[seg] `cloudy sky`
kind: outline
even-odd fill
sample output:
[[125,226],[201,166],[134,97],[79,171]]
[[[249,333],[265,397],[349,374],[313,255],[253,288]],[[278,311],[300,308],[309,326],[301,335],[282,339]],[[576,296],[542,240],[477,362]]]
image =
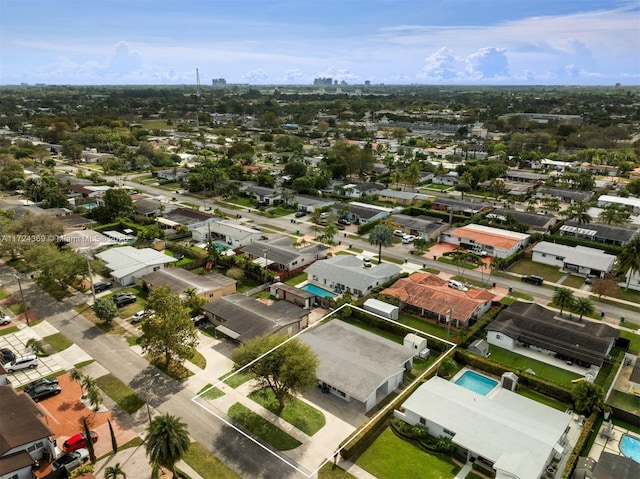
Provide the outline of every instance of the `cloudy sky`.
[[640,84],[640,2],[634,0],[45,0],[0,0],[0,84],[35,83],[60,84],[195,84],[198,67],[202,85],[209,85],[212,78],[224,77],[228,83],[274,84],[311,84],[316,77],[328,77],[349,83],[424,84],[572,84],[587,85]]

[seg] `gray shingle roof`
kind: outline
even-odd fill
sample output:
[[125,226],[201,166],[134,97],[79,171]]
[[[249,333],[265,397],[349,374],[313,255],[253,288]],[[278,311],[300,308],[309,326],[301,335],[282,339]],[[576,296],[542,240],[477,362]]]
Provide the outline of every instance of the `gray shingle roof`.
[[512,215],[518,222],[529,226],[538,227],[542,227],[546,225],[556,217],[549,215],[541,215],[534,213],[522,212],[503,208],[494,209],[494,210],[486,216],[491,219],[493,216],[498,217],[506,218],[507,215]]

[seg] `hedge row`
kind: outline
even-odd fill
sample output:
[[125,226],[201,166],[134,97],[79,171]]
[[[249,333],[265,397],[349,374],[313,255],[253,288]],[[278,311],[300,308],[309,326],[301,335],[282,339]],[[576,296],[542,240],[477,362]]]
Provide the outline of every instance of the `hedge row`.
[[[564,403],[572,403],[571,393],[570,389],[547,380],[543,378],[520,371],[515,371],[518,376],[520,385],[527,387],[544,395],[552,397]],[[482,357],[465,350],[459,348],[454,351],[454,359],[460,364],[468,365],[480,370],[485,371],[496,376],[500,376],[505,372],[513,370],[509,368],[494,362],[487,358]]]
[[606,244],[568,236],[557,234],[556,234],[545,237],[545,241],[552,242],[563,245],[572,246],[577,246],[579,245],[601,250],[609,254],[618,255],[622,251],[622,247],[616,245]]
[[480,337],[479,333],[492,321],[496,318],[499,313],[507,306],[502,304],[499,308],[492,308],[486,313],[476,322],[468,329],[466,335],[462,340],[459,345],[462,348],[467,348],[472,342]]
[[598,416],[597,413],[592,413],[587,420],[586,420],[581,433],[575,446],[570,454],[566,465],[562,475],[562,479],[569,479],[572,475],[579,457],[581,456],[591,434]]

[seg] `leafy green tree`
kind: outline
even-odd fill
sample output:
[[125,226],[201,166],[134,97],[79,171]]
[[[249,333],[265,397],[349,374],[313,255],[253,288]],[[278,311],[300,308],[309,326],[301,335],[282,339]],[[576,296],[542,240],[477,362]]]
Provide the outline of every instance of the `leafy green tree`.
[[176,476],[175,464],[182,459],[188,450],[191,442],[188,434],[187,425],[177,417],[167,414],[153,419],[147,429],[147,435],[145,447],[147,455],[155,472],[160,466],[168,469]]
[[604,208],[598,216],[598,221],[610,225],[612,224],[617,225],[621,225],[628,221],[629,221],[630,213],[628,209],[619,205],[614,204],[610,204]]
[[102,220],[108,222],[120,217],[125,217],[131,215],[134,211],[134,207],[133,202],[129,193],[126,189],[118,188],[113,188],[106,191],[103,198],[104,204],[104,212],[105,218]]
[[163,286],[152,289],[147,302],[147,309],[154,311],[154,315],[147,315],[142,321],[142,329],[143,333],[142,346],[143,350],[155,357],[164,356],[165,365],[167,369],[173,360],[180,362],[192,357],[194,349],[198,342],[196,329],[190,317],[188,308],[183,303],[179,296],[170,292],[169,286]]
[[338,228],[337,227],[334,223],[331,223],[324,227],[322,235],[323,240],[329,244],[334,244],[334,240],[335,236],[338,232]]
[[24,256],[31,266],[32,270],[37,272],[35,280],[39,285],[48,290],[57,289],[64,294],[68,287],[80,279],[84,278],[88,271],[85,257],[80,253],[72,249],[66,250],[60,250],[54,244],[48,243],[43,243],[32,247],[24,253]]
[[420,179],[421,177],[421,170],[420,163],[414,160],[405,171],[404,176],[405,181],[410,185],[413,189]]
[[604,393],[600,387],[587,381],[581,381],[573,386],[571,394],[574,404],[574,409],[579,413],[588,415],[597,410],[602,410],[606,409],[606,405],[604,401]]
[[573,312],[579,315],[579,319],[582,320],[583,316],[592,314],[596,310],[592,302],[589,298],[583,297],[578,297],[575,301],[573,307]]
[[391,230],[386,226],[381,224],[377,224],[371,231],[369,235],[369,243],[373,245],[378,246],[379,252],[378,257],[379,263],[382,263],[381,252],[383,246],[387,247],[391,245],[393,241],[393,235]]
[[617,266],[618,270],[627,275],[627,280],[625,288],[628,289],[630,283],[631,277],[640,273],[640,236],[636,235],[627,243],[623,247],[617,258]]
[[569,219],[575,220],[578,224],[582,225],[590,223],[592,220],[591,216],[588,214],[589,204],[585,202],[578,202],[573,204],[560,213]]
[[316,371],[319,364],[318,358],[309,346],[296,338],[287,340],[283,335],[266,335],[249,340],[233,352],[232,359],[237,370],[245,367],[256,376],[256,390],[268,387],[273,393],[279,404],[276,414],[280,414],[285,406],[285,402],[289,396],[306,391],[315,386],[317,382]]
[[106,323],[110,323],[118,314],[117,308],[112,300],[108,298],[97,298],[93,306],[94,312],[98,319]]
[[438,375],[445,378],[450,378],[454,372],[458,369],[457,363],[451,358],[447,356],[441,363],[438,369]]
[[562,316],[563,310],[572,308],[575,303],[575,299],[573,291],[567,288],[560,287],[556,289],[552,298],[552,302],[560,309],[560,314]]
[[425,251],[429,242],[425,239],[421,237],[419,237],[414,240],[413,244],[415,251],[419,254],[423,254]]
[[619,289],[618,283],[612,279],[606,278],[604,279],[594,279],[591,286],[591,293],[598,295],[599,300],[603,296],[614,296]]

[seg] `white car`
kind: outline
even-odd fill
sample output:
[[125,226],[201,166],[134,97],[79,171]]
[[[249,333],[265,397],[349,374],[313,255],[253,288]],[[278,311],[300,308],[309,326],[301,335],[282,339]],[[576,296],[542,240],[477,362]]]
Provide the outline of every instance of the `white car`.
[[13,373],[13,372],[25,369],[34,369],[38,367],[38,360],[37,356],[33,355],[28,355],[26,356],[18,357],[12,361],[4,365],[5,370],[8,372]]
[[6,325],[11,323],[12,322],[11,318],[7,315],[0,317],[0,325]]
[[402,237],[406,234],[402,231],[403,230],[397,229],[393,231],[393,235],[397,237]]
[[143,310],[136,312],[131,318],[131,322],[136,323],[136,322],[140,322],[147,314],[147,310]]
[[413,241],[417,238],[413,235],[408,234],[403,236],[402,241],[403,244],[409,244],[413,242]]

